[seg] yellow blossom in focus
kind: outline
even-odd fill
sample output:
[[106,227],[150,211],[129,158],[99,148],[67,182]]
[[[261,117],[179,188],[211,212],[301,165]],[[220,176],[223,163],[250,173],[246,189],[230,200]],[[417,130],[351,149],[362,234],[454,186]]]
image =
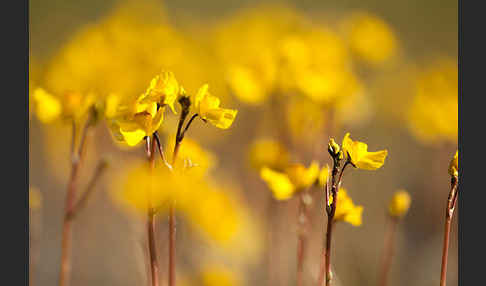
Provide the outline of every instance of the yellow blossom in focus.
[[40,121],[44,123],[48,123],[53,121],[58,118],[59,118],[62,112],[62,105],[58,99],[41,88],[37,88],[33,94],[33,100],[35,101],[36,109],[36,114]]
[[355,167],[360,169],[371,170],[375,170],[380,168],[384,163],[386,156],[387,158],[388,151],[384,150],[373,152],[368,152],[368,148],[367,144],[359,141],[354,141],[350,138],[350,134],[346,133],[343,139],[342,144],[342,149],[349,162]]
[[[348,195],[346,189],[340,188],[338,192],[338,201],[334,219],[338,221],[344,221],[349,223],[354,226],[360,226],[362,223],[362,215],[363,207],[355,205],[352,200]],[[332,203],[332,194],[330,198],[330,203]]]
[[222,129],[226,129],[231,126],[237,114],[237,110],[220,108],[220,99],[210,94],[208,91],[209,86],[206,84],[200,88],[196,94],[192,97],[191,102],[194,105],[195,111],[201,118],[208,121],[215,126]]
[[319,166],[317,162],[313,161],[309,167],[307,168],[300,164],[293,164],[285,168],[285,172],[281,172],[275,171],[267,167],[263,167],[260,171],[260,176],[268,185],[276,200],[285,200],[290,198],[294,192],[302,190],[309,187],[317,181],[319,174]]
[[452,176],[457,178],[458,176],[458,152],[457,150],[454,156],[450,162],[449,167],[449,174]]
[[277,141],[269,139],[260,139],[252,143],[251,147],[250,145],[249,156],[250,163],[252,167],[258,170],[265,166],[275,170],[282,170],[288,165],[289,161],[289,154],[285,147]]
[[349,44],[351,49],[359,58],[368,63],[374,65],[383,63],[392,59],[397,53],[397,39],[391,27],[383,20],[375,16],[365,13],[356,13],[346,20],[344,25],[347,30]]
[[174,106],[174,104],[181,90],[179,85],[172,72],[165,71],[158,75],[152,79],[148,88],[145,94],[144,101],[150,102],[154,101],[162,105],[168,105],[175,114],[176,112]]
[[389,207],[389,214],[394,217],[403,217],[407,212],[409,208],[411,203],[411,199],[409,194],[407,191],[403,190],[398,190],[393,196],[390,202]]

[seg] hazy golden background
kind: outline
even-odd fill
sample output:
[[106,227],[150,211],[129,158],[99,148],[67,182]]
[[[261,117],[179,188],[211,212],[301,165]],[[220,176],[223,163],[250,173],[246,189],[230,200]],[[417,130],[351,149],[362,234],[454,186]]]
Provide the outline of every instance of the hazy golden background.
[[[368,85],[373,104],[368,120],[356,124],[345,123],[331,134],[320,136],[313,142],[320,152],[317,158],[309,152],[302,152],[299,159],[307,165],[313,157],[323,164],[331,162],[326,150],[328,135],[340,141],[346,130],[356,139],[367,142],[371,150],[388,149],[389,155],[383,168],[375,172],[355,171],[347,173],[344,184],[351,191],[354,201],[364,206],[363,225],[356,228],[346,224],[339,225],[334,238],[334,267],[341,285],[375,285],[383,242],[386,206],[393,192],[399,188],[406,188],[412,195],[411,209],[399,227],[396,252],[389,281],[389,285],[438,285],[445,206],[449,186],[448,163],[457,146],[457,140],[441,140],[436,143],[424,143],[416,138],[400,117],[403,108],[411,105],[414,94],[408,82],[408,69],[423,69],[434,65],[436,59],[446,58],[455,63],[457,59],[458,1],[436,0],[385,1],[381,0],[305,1],[263,1],[267,3],[287,3],[314,21],[335,22],[354,11],[367,11],[387,22],[397,37],[403,57],[398,66],[380,71]],[[112,167],[99,186],[89,205],[79,216],[74,224],[72,285],[140,285],[145,283],[145,235],[143,222],[120,209],[110,197],[110,187],[123,165],[143,155],[142,147],[126,151],[117,147],[105,126],[100,124],[90,145],[82,178],[86,181],[95,165],[96,155],[111,156]],[[240,103],[230,93],[225,105],[240,109],[232,129],[221,132],[199,126],[188,133],[219,157],[215,174],[219,174],[239,191],[238,196],[256,222],[260,234],[256,237],[244,237],[248,244],[265,245],[266,231],[273,231],[272,237],[277,237],[278,258],[274,263],[280,285],[294,285],[296,258],[296,201],[275,204],[278,218],[271,228],[266,225],[267,209],[270,193],[255,171],[248,166],[247,151],[252,142],[266,132],[259,124],[261,109]],[[41,207],[33,213],[30,222],[32,241],[30,254],[33,260],[31,278],[34,285],[55,285],[58,279],[62,217],[69,164],[70,126],[44,126],[33,115],[30,124],[30,159],[29,164],[30,186],[37,188],[42,196]],[[122,1],[98,1],[30,0],[30,35],[31,65],[35,61],[36,72],[41,75],[60,50],[83,27],[101,20]],[[238,251],[216,251],[204,241],[180,218],[178,226],[178,252],[179,282],[198,272],[205,264],[222,263],[239,277],[242,285],[266,285],[268,274],[265,250],[255,250],[255,257],[242,257]],[[259,7],[261,1],[200,1],[183,0],[160,2],[170,23],[194,43],[205,37],[203,33],[198,34],[194,23],[212,24],[242,8]],[[322,232],[326,222],[317,215],[323,205],[319,202],[314,208],[314,230],[309,249],[306,273],[315,275],[321,250]],[[453,224],[448,277],[449,285],[457,285],[457,215]],[[165,217],[158,218],[158,240],[161,264],[164,270],[167,250]],[[217,91],[224,75],[218,78],[217,67],[211,67],[215,74],[203,76]],[[359,75],[367,79],[369,70],[364,68]],[[44,86],[44,79],[39,79],[38,85]],[[307,278],[307,284],[313,283],[311,278]],[[196,56],[190,53],[188,60]]]

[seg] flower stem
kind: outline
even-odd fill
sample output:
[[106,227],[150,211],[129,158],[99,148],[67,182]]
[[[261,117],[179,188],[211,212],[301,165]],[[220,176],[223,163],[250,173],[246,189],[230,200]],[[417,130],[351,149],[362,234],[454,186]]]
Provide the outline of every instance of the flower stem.
[[452,177],[451,182],[451,189],[448,198],[446,210],[446,216],[444,233],[444,237],[442,255],[441,275],[440,280],[440,286],[446,286],[446,280],[448,257],[448,252],[450,236],[451,223],[455,208],[457,200],[457,187],[458,181],[456,177]]
[[345,169],[349,163],[349,161],[346,162],[339,172],[339,159],[334,157],[334,162],[333,166],[331,183],[332,182],[331,190],[332,198],[332,202],[329,207],[329,195],[327,192],[327,185],[326,188],[326,210],[328,218],[327,225],[325,245],[324,252],[322,256],[320,271],[318,279],[318,286],[322,286],[325,276],[326,280],[326,286],[330,286],[332,278],[331,263],[331,250],[332,234],[334,223],[334,218],[338,201],[338,193],[342,178],[343,173]]
[[[147,205],[148,203],[147,212],[147,228],[148,240],[149,254],[151,274],[151,286],[159,286],[158,270],[159,268],[157,256],[157,251],[155,241],[155,212],[152,205],[151,198],[150,188],[147,192]],[[152,174],[155,166],[155,143],[153,138],[146,137],[146,152],[150,168],[150,171]]]
[[173,286],[176,284],[175,273],[175,255],[176,247],[175,243],[176,239],[176,228],[175,209],[174,202],[172,202],[170,206],[169,215],[169,286]]
[[393,256],[394,252],[394,247],[396,228],[398,222],[397,218],[388,216],[389,220],[387,229],[385,234],[384,247],[382,259],[382,265],[380,275],[379,286],[387,286],[387,279]]
[[307,246],[307,231],[306,227],[308,222],[308,213],[307,206],[309,203],[305,196],[309,196],[308,192],[302,191],[299,201],[299,211],[298,216],[299,232],[298,236],[297,259],[297,286],[303,286],[303,271],[305,258],[305,254]]
[[61,249],[61,258],[59,280],[59,286],[65,286],[69,285],[69,280],[71,269],[71,253],[72,231],[72,220],[73,216],[71,214],[75,205],[74,203],[76,198],[77,184],[82,159],[85,152],[87,138],[89,130],[92,125],[91,116],[85,124],[83,130],[79,148],[76,152],[75,144],[76,140],[76,134],[75,130],[76,126],[73,121],[72,129],[73,128],[72,134],[71,157],[71,169],[67,189],[67,194],[65,204]]

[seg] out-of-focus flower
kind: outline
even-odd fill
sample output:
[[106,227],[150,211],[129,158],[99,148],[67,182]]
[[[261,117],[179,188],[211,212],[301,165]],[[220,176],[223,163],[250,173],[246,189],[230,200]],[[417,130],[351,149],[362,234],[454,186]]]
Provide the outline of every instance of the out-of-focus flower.
[[32,210],[36,210],[42,207],[42,196],[40,192],[37,188],[33,187],[29,187],[29,208]]
[[285,168],[285,172],[281,172],[275,171],[267,167],[263,167],[260,171],[260,176],[268,185],[276,200],[285,200],[290,198],[296,191],[300,191],[314,184],[318,178],[319,174],[319,166],[317,162],[312,162],[308,169],[300,164],[293,164]]
[[[319,105],[305,97],[290,98],[286,107],[286,120],[288,125],[288,129],[292,139],[294,142],[298,142],[299,144],[306,143],[312,144],[315,140],[317,134],[321,133],[326,125],[325,115],[326,115],[325,111],[322,106]],[[278,124],[282,124],[280,121]]]
[[410,206],[411,202],[411,198],[408,192],[404,190],[398,190],[393,196],[390,202],[389,207],[389,214],[394,217],[403,217],[407,212]]
[[289,153],[283,145],[277,141],[269,139],[257,139],[250,147],[249,154],[249,158],[251,166],[257,170],[259,170],[263,167],[266,166],[274,170],[282,171],[289,163]]
[[242,285],[241,278],[239,275],[230,269],[224,266],[215,264],[213,265],[208,265],[204,266],[201,270],[200,276],[201,284],[199,285],[208,286],[235,286]]
[[208,85],[204,84],[198,91],[192,99],[192,104],[194,104],[195,111],[202,119],[206,120],[218,128],[225,129],[229,128],[232,124],[237,114],[237,110],[220,108],[220,99],[212,95],[208,91]]
[[326,184],[329,177],[329,171],[330,173],[329,166],[327,165],[323,167],[322,168],[319,173],[318,180],[319,186],[324,187]]
[[58,119],[71,119],[77,122],[83,119],[87,115],[90,108],[95,106],[96,98],[94,94],[87,94],[85,95],[78,92],[69,91],[62,94],[62,96],[54,96],[42,88],[37,88],[32,95],[36,110],[37,117],[44,123],[50,123]]
[[366,63],[373,65],[381,64],[394,58],[397,54],[398,46],[397,39],[391,27],[382,19],[367,13],[354,13],[349,18],[344,21],[344,26],[348,39],[350,47],[354,54]]
[[350,134],[346,133],[343,139],[342,146],[342,150],[347,159],[353,166],[360,169],[371,170],[375,170],[380,168],[384,163],[386,156],[387,158],[388,151],[384,150],[373,152],[368,152],[368,148],[367,144],[359,141],[354,141],[350,138]]
[[442,141],[457,142],[458,122],[458,96],[457,63],[451,60],[439,60],[420,74],[416,82],[416,93],[410,105],[408,112],[408,120],[410,129],[417,139],[424,143],[437,143]]
[[44,123],[49,123],[60,117],[62,110],[62,105],[58,99],[41,88],[39,88],[34,91],[33,95],[33,99],[35,102],[36,110],[36,114],[40,121]]
[[454,156],[450,162],[449,167],[449,174],[453,177],[458,177],[458,152],[457,150]]
[[[183,169],[191,169],[191,176],[196,176],[201,177],[207,174],[212,168],[216,166],[217,162],[217,158],[209,151],[204,149],[195,141],[190,138],[185,137],[183,141],[180,145],[178,153],[178,159],[173,167],[180,170]],[[165,146],[168,156],[168,161],[172,163],[172,152],[174,148],[175,144],[175,135],[171,136],[168,136]]]
[[[337,221],[344,221],[349,223],[354,226],[360,226],[362,223],[362,217],[363,207],[354,204],[351,198],[347,193],[346,189],[340,188],[338,192],[338,202],[334,218]],[[333,200],[332,193],[329,200],[331,204]]]
[[247,9],[220,23],[214,34],[214,41],[216,52],[225,67],[225,77],[231,89],[239,100],[245,103],[253,105],[259,105],[265,102],[277,88],[277,76],[280,59],[278,45],[283,35],[296,30],[302,25],[302,17],[293,9],[280,5],[264,5],[251,9]]

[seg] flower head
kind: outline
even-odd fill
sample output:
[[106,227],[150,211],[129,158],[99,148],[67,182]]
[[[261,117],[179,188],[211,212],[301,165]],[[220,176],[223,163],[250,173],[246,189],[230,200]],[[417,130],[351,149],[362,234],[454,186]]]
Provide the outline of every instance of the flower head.
[[55,97],[41,88],[37,88],[33,94],[33,99],[36,104],[36,114],[40,121],[44,123],[48,123],[53,121],[61,116],[62,110],[62,106],[60,101]]
[[410,206],[411,200],[410,196],[408,192],[404,190],[398,190],[393,196],[390,202],[389,207],[389,214],[394,217],[403,217],[407,212]]
[[273,193],[274,197],[278,200],[284,200],[288,199],[297,191],[305,189],[315,183],[319,175],[319,166],[317,162],[312,162],[310,166],[307,168],[300,164],[293,164],[286,168],[284,172],[275,171],[267,167],[263,167],[260,172],[260,177],[266,182]]
[[449,174],[453,177],[458,177],[458,152],[457,150],[454,156],[450,162],[449,167]]
[[368,152],[368,147],[366,143],[351,140],[349,132],[348,134],[347,132],[343,139],[342,144],[342,149],[348,161],[355,167],[360,169],[371,170],[375,170],[383,166],[386,157],[389,151],[384,150],[373,152]]
[[237,114],[237,110],[220,108],[220,99],[210,94],[208,91],[209,86],[205,83],[198,91],[195,96],[191,100],[194,105],[195,111],[201,118],[208,121],[215,126],[222,129],[226,129],[231,126]]
[[283,170],[289,163],[289,154],[285,147],[277,141],[269,139],[259,139],[253,143],[249,151],[249,158],[251,166],[259,171],[262,167],[266,166],[275,170]]
[[160,75],[155,76],[151,81],[149,86],[146,91],[144,95],[144,101],[149,102],[156,102],[160,105],[168,105],[175,114],[176,112],[174,106],[177,98],[182,91],[183,93],[183,88],[179,86],[179,85],[172,72],[163,71]]

